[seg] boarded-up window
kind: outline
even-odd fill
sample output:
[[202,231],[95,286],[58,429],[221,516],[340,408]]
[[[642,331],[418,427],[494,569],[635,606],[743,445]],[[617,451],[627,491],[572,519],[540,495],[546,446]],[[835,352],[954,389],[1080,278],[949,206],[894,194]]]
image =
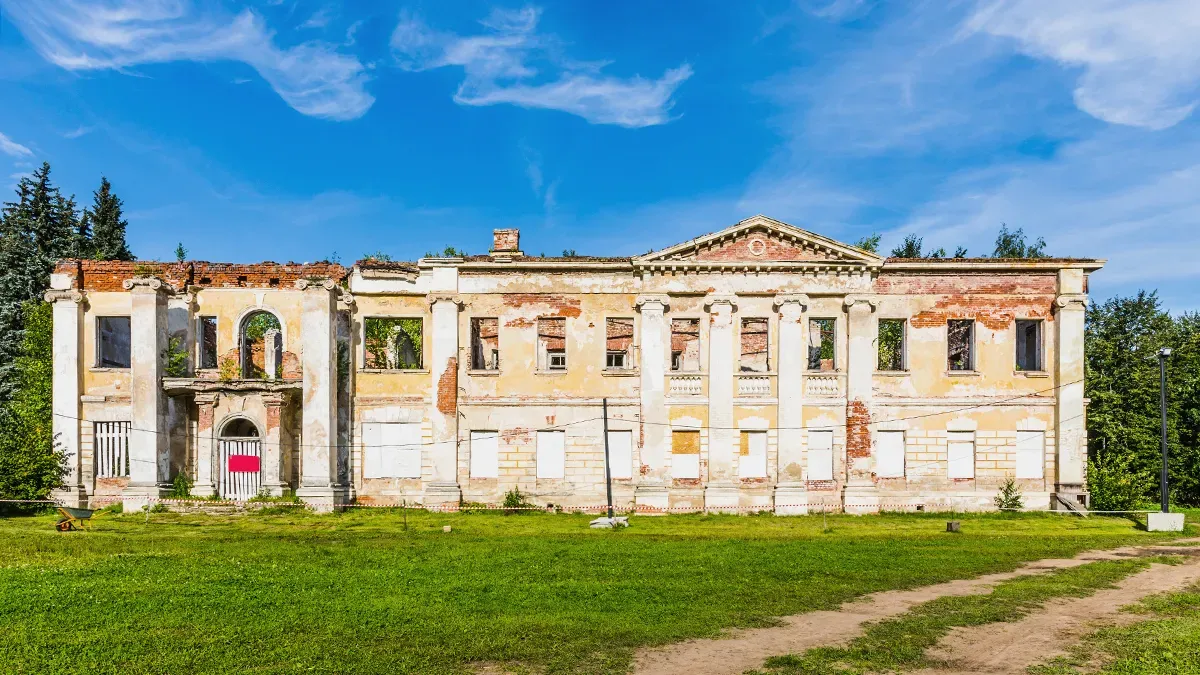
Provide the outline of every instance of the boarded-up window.
[[971,320],[949,320],[947,324],[948,346],[948,367],[950,371],[973,371],[975,366],[974,341],[975,322]]
[[538,339],[538,370],[567,370],[566,333],[566,318],[542,318],[537,321]]
[[565,431],[538,431],[536,442],[536,477],[540,479],[560,479],[565,477]]
[[203,369],[213,369],[218,367],[217,320],[215,316],[201,316],[198,321],[199,345],[199,367]]
[[470,431],[470,477],[475,478],[495,478],[499,477],[498,464],[498,431]]
[[421,425],[417,423],[364,423],[362,432],[363,438],[363,478],[421,478]]
[[631,431],[608,431],[608,437],[609,465],[612,478],[633,478],[633,437]]
[[764,318],[743,318],[741,322],[741,330],[740,339],[741,343],[740,364],[740,370],[744,372],[765,372],[769,371],[768,320]]
[[625,369],[630,368],[632,363],[633,318],[606,318],[606,353],[605,367],[609,369]]
[[423,322],[420,318],[369,317],[364,320],[364,362],[366,368],[375,369],[413,370],[422,368]]
[[808,345],[808,366],[809,370],[832,371],[836,369],[835,354],[835,320],[830,318],[815,318],[809,320]]
[[807,469],[808,481],[833,480],[833,430],[809,430],[808,435],[807,460]]
[[131,368],[131,326],[129,317],[97,317],[97,357],[96,366],[105,368]]
[[1045,440],[1043,431],[1018,431],[1016,447],[1016,479],[1040,479],[1044,477]]
[[127,421],[101,421],[93,423],[93,450],[96,476],[101,478],[114,477],[126,477],[130,475],[129,468],[128,441],[131,423]]
[[881,431],[877,433],[875,448],[876,458],[876,475],[881,478],[900,478],[905,476],[905,440],[903,431]]
[[688,430],[672,430],[672,450],[671,467],[672,477],[676,479],[700,479],[700,431]]
[[1017,320],[1015,324],[1016,332],[1016,369],[1020,371],[1042,371],[1044,367],[1042,352],[1042,320]]
[[700,326],[699,319],[673,319],[671,323],[671,371],[700,371]]
[[767,433],[763,431],[741,431],[741,438],[738,468],[739,478],[765,478],[767,474]]
[[498,325],[498,318],[471,318],[471,347],[472,369],[479,370],[499,370]]
[[948,477],[954,479],[965,479],[974,478],[975,472],[975,437],[974,432],[948,432],[947,446],[948,462]]
[[906,321],[902,319],[880,319],[878,333],[878,360],[877,367],[879,371],[890,372],[902,371],[906,369],[905,349],[906,345],[905,332]]

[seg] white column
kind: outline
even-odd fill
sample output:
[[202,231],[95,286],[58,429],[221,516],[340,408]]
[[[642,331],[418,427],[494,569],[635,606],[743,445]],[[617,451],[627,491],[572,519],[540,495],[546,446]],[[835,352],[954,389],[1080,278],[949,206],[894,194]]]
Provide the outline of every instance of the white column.
[[458,465],[458,417],[457,413],[458,393],[459,314],[462,303],[454,293],[431,293],[428,297],[432,313],[430,370],[432,399],[429,414],[432,425],[433,444],[430,449],[432,472],[424,491],[425,506],[457,505],[461,498],[461,488],[457,479]]
[[264,393],[262,397],[266,408],[266,422],[261,445],[262,466],[261,471],[262,486],[271,496],[280,496],[287,487],[282,471],[284,449],[282,446],[281,419],[285,405],[285,393]]
[[775,492],[775,512],[780,515],[807,514],[806,478],[805,474],[803,416],[804,384],[803,375],[807,361],[807,350],[804,337],[805,312],[809,301],[807,296],[802,294],[783,294],[776,296],[773,303],[779,313],[778,398],[778,427],[777,482]]
[[846,297],[844,304],[848,313],[848,355],[846,425],[846,482],[844,492],[844,504],[847,512],[858,513],[878,511],[878,496],[873,474],[874,463],[870,422],[873,378],[877,363],[876,341],[877,337],[877,322],[874,313],[877,303],[874,299],[858,296]]
[[635,504],[665,509],[669,503],[667,486],[669,482],[666,460],[669,444],[669,417],[667,412],[665,384],[667,368],[669,334],[665,314],[669,307],[669,298],[665,295],[640,295],[636,300],[635,307],[641,313],[640,332],[640,394],[642,429],[642,444],[639,463],[646,472],[638,471],[638,481],[635,491]]
[[140,508],[148,499],[163,496],[170,486],[170,463],[167,420],[167,399],[161,384],[167,347],[167,297],[171,290],[159,278],[139,277],[124,281],[123,285],[131,293],[131,393],[132,411],[129,445],[130,482],[122,493],[126,508]]
[[301,348],[302,376],[302,419],[301,484],[295,494],[318,509],[333,509],[345,503],[346,488],[337,482],[336,413],[336,360],[334,328],[334,317],[338,293],[336,284],[331,280],[312,281],[301,279],[296,282],[296,287],[303,291]]
[[216,494],[216,489],[214,471],[216,459],[215,420],[215,408],[219,395],[215,393],[197,393],[194,398],[197,409],[197,429],[195,441],[196,450],[195,481],[191,493],[197,497],[208,497]]
[[734,461],[738,446],[738,433],[734,426],[733,404],[736,366],[734,316],[737,300],[735,295],[714,295],[704,298],[704,304],[710,315],[709,335],[709,416],[708,477],[705,494],[705,507],[736,507],[738,503],[738,488],[735,482]]
[[1075,501],[1086,494],[1085,481],[1085,470],[1087,447],[1084,395],[1084,343],[1086,296],[1084,292],[1083,270],[1067,269],[1059,272],[1059,295],[1055,303],[1057,311],[1054,322],[1057,326],[1056,363],[1056,383],[1059,388],[1057,394],[1055,439],[1057,444],[1055,492],[1065,499]]
[[279,361],[282,357],[277,348],[277,342],[280,330],[272,328],[265,331],[263,339],[264,351],[264,368],[267,380],[275,380],[277,375]]
[[83,293],[76,290],[53,290],[45,293],[45,300],[52,303],[53,332],[52,409],[52,433],[65,452],[67,459],[67,472],[63,479],[64,487],[54,493],[54,497],[69,506],[83,506],[87,500],[87,491],[82,473],[80,443],[81,415],[80,396],[82,392],[81,380],[83,369],[81,357],[84,299]]

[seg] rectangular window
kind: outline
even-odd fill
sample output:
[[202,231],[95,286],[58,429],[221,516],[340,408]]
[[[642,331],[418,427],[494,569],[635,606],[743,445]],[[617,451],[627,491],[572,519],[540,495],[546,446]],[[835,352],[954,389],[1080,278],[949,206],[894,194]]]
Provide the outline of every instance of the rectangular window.
[[499,370],[498,323],[498,318],[472,318],[470,322],[472,370]]
[[1016,369],[1020,371],[1029,371],[1038,372],[1044,370],[1044,364],[1042,350],[1042,330],[1043,322],[1039,320],[1017,320],[1015,324],[1016,330]]
[[906,321],[902,319],[880,319],[878,333],[878,370],[884,372],[900,372],[906,370]]
[[1040,479],[1044,477],[1045,435],[1043,431],[1018,431],[1016,446],[1016,479]]
[[198,326],[199,368],[204,369],[214,369],[218,367],[217,324],[217,318],[213,316],[200,316],[198,320]]
[[903,478],[905,474],[905,436],[903,431],[879,431],[876,437],[876,475],[881,478]]
[[741,344],[740,361],[740,371],[747,372],[767,372],[769,368],[769,351],[768,347],[769,331],[769,324],[767,318],[742,318],[741,323],[741,331],[740,340]]
[[738,471],[740,478],[767,478],[767,431],[742,431],[739,456]]
[[808,351],[808,369],[818,371],[832,371],[836,370],[835,355],[835,319],[815,318],[809,320]]
[[672,444],[671,472],[674,479],[700,479],[700,431],[688,430],[673,430],[671,434]]
[[948,464],[948,477],[952,479],[967,479],[974,478],[975,472],[975,432],[948,432],[947,446]]
[[628,479],[633,477],[633,436],[632,431],[608,431],[609,462],[611,477],[615,479],[620,478]]
[[130,476],[129,467],[128,442],[131,423],[127,421],[93,422],[93,445],[96,470],[96,476],[101,478],[118,477],[126,477]]
[[498,478],[499,474],[498,465],[498,431],[470,431],[470,477],[475,478]]
[[610,369],[626,369],[630,367],[633,338],[633,327],[634,323],[632,318],[606,318],[606,353],[605,368]]
[[418,370],[422,368],[423,337],[423,320],[419,318],[377,317],[364,318],[364,364],[367,369],[394,370]]
[[537,323],[538,341],[539,370],[549,370],[558,371],[567,369],[566,337],[565,332],[566,318],[540,318]]
[[421,423],[363,423],[362,433],[363,439],[363,478],[421,478]]
[[104,368],[131,368],[131,326],[129,317],[97,317],[97,366]]
[[833,480],[834,475],[833,468],[833,430],[809,430],[808,435],[807,460],[807,473],[809,481]]
[[700,324],[699,319],[673,319],[671,323],[671,371],[695,372],[700,370]]
[[975,367],[975,320],[949,320],[947,324],[948,346],[948,367],[950,371],[973,371]]
[[561,479],[565,477],[565,431],[538,431],[536,441],[536,478],[541,479]]

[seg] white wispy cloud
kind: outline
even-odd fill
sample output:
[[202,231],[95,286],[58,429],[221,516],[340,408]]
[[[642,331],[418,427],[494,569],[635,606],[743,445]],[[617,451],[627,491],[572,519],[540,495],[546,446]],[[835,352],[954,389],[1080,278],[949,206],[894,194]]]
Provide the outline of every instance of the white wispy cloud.
[[464,78],[453,99],[460,104],[477,106],[501,104],[556,110],[576,115],[596,124],[609,124],[632,128],[664,124],[672,119],[670,114],[676,89],[692,75],[692,68],[686,64],[666,71],[660,78],[652,80],[637,76],[625,78],[603,75],[600,71],[607,63],[589,63],[574,61],[563,56],[557,39],[537,32],[540,9],[526,7],[517,11],[495,10],[482,24],[484,31],[482,35],[466,36],[433,30],[417,17],[403,13],[391,39],[391,45],[401,67],[412,70],[425,70],[451,66],[463,68]]
[[366,89],[367,70],[356,57],[338,52],[332,44],[313,40],[285,48],[276,45],[275,34],[258,14],[248,8],[235,15],[226,15],[215,9],[202,9],[185,0],[0,0],[10,19],[43,58],[67,70],[125,69],[139,65],[180,61],[238,61],[253,67],[290,106],[305,115],[336,120],[361,118],[375,101]]
[[0,131],[0,151],[14,157],[28,157],[33,155],[32,151],[27,147],[10,139],[8,136]]
[[93,131],[93,127],[90,127],[81,125],[74,129],[63,133],[62,136],[67,139],[77,139]]
[[1176,124],[1191,114],[1200,98],[1200,6],[1195,0],[1091,0],[1083,3],[1072,0],[985,0],[967,22],[964,28],[1014,40],[1019,50],[1035,58],[1048,59],[1081,71],[1073,98],[1080,109],[1106,122],[1160,130]]
[[331,8],[327,7],[322,7],[311,15],[308,19],[299,25],[299,29],[318,29],[326,27],[332,20]]

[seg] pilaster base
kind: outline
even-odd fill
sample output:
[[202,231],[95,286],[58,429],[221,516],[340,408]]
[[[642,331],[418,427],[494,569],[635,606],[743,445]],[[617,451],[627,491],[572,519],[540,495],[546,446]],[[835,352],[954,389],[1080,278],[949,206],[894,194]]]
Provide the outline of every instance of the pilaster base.
[[197,483],[191,487],[190,493],[193,497],[200,498],[208,498],[216,495],[216,489],[214,483]]
[[1056,483],[1054,493],[1051,499],[1051,506],[1052,510],[1067,510],[1067,507],[1059,501],[1060,498],[1084,509],[1090,509],[1090,495],[1086,490],[1085,486],[1081,484],[1062,484]]
[[166,484],[150,485],[137,485],[131,484],[124,488],[121,493],[122,508],[124,512],[138,511],[158,500],[166,497],[170,494],[172,487]]
[[873,482],[865,481],[861,482],[851,482],[846,485],[843,491],[843,509],[846,514],[866,514],[879,512],[880,499],[878,490]]
[[348,491],[346,486],[334,485],[327,486],[306,486],[296,489],[296,496],[315,512],[326,513],[344,509],[348,501]]
[[663,485],[639,485],[635,487],[634,496],[635,508],[643,507],[651,509],[667,509],[669,505],[669,492],[667,487]]
[[447,509],[457,509],[462,500],[462,492],[460,486],[456,483],[430,483],[425,488],[422,500],[425,508],[434,510]]
[[52,499],[65,506],[75,508],[86,508],[88,503],[89,498],[83,485],[76,485],[67,487],[60,490],[54,490],[51,495]]
[[774,511],[776,515],[805,515],[809,512],[807,491],[805,485],[777,485],[774,494]]
[[739,505],[739,491],[736,486],[728,485],[711,485],[706,487],[704,495],[705,501],[705,510],[727,511],[732,513]]

